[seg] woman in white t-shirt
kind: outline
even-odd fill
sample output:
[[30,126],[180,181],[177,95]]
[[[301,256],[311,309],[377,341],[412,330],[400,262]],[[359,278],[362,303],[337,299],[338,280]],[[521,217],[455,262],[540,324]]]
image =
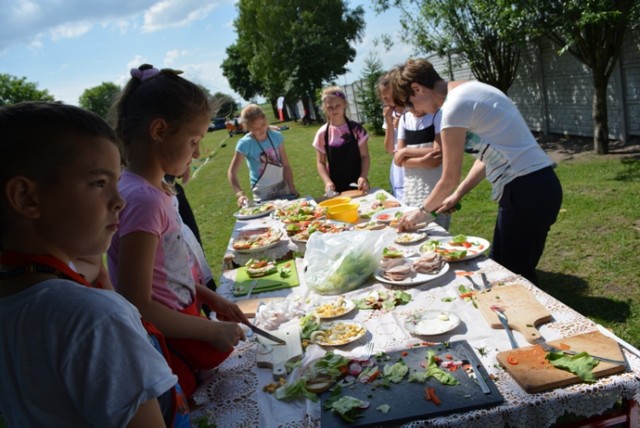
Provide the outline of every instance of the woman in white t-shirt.
[[[535,269],[543,252],[548,231],[556,219],[562,202],[562,188],[553,168],[554,164],[535,140],[518,110],[509,98],[497,88],[475,81],[444,81],[429,62],[423,59],[410,59],[393,74],[391,84],[394,102],[399,105],[432,113],[442,110],[441,133],[443,156],[443,175],[419,210],[406,214],[399,223],[401,229],[409,228],[419,222],[432,218],[431,211],[450,212],[460,199],[486,177],[492,184],[492,197],[499,205],[490,257],[509,269],[536,283]],[[460,182],[464,152],[473,154],[476,160],[466,177]]]

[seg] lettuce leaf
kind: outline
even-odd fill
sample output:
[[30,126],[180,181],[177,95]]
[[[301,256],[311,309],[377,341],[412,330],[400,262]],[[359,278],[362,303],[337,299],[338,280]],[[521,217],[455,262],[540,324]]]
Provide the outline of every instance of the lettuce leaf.
[[388,364],[384,366],[383,371],[384,377],[395,383],[400,383],[408,371],[408,367],[403,360],[398,362],[390,365]]
[[562,352],[549,352],[545,358],[556,368],[570,372],[581,378],[584,382],[591,383],[595,382],[596,378],[592,371],[599,363],[599,361],[593,358],[586,352],[582,352],[575,355],[568,355]]

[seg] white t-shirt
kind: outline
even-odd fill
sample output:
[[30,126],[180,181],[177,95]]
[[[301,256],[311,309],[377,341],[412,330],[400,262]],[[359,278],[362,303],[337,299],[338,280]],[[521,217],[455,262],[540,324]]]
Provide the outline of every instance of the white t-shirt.
[[162,355],[153,347],[141,322],[138,310],[121,296],[112,291],[92,289],[64,279],[53,279],[39,283],[20,292],[0,299],[0,412],[9,426],[75,427],[96,426],[126,426],[141,404],[160,395],[175,385],[177,381]]
[[471,81],[462,84],[449,92],[442,108],[442,117],[441,128],[461,127],[467,129],[465,151],[471,153],[486,165],[486,176],[493,186],[492,199],[498,201],[502,195],[504,186],[516,178],[552,165],[553,163],[536,141],[518,110],[510,99],[501,91],[490,85],[475,81]]

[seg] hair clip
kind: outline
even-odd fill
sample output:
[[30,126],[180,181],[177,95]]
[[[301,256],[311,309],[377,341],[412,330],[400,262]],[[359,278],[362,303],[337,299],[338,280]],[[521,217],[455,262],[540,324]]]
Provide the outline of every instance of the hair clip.
[[159,74],[160,70],[157,69],[152,67],[153,68],[147,68],[143,70],[141,70],[137,68],[132,68],[130,71],[131,77],[136,78],[142,82],[146,81],[146,80]]

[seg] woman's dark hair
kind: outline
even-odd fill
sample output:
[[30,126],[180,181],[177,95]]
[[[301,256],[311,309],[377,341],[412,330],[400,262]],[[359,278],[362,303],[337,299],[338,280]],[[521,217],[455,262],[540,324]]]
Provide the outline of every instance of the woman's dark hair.
[[169,69],[158,70],[147,64],[143,64],[137,69],[130,70],[132,77],[126,85],[112,106],[109,113],[109,121],[113,126],[120,141],[123,146],[124,158],[126,162],[136,144],[149,144],[149,125],[154,119],[163,118],[171,128],[178,129],[182,123],[202,114],[210,115],[210,109],[207,97],[203,90],[195,84],[179,76],[180,71]]

